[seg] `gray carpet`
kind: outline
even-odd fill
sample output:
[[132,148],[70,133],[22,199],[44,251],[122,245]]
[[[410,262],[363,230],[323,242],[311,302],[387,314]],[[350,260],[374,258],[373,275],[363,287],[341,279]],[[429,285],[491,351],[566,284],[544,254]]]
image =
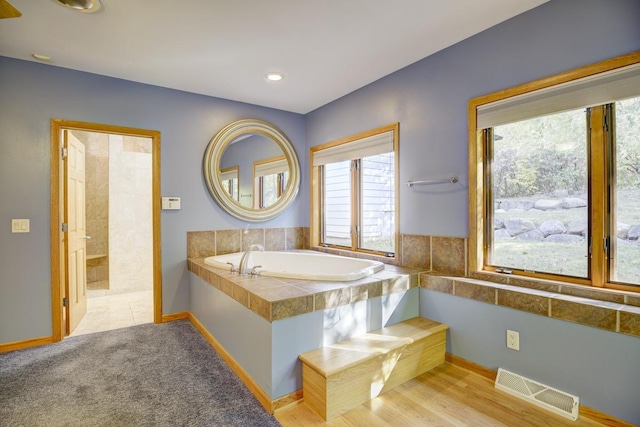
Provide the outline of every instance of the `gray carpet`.
[[156,325],[151,324],[68,338],[59,343],[46,346],[0,354],[0,426],[272,426],[279,426],[278,421],[265,410],[190,322],[185,320]]

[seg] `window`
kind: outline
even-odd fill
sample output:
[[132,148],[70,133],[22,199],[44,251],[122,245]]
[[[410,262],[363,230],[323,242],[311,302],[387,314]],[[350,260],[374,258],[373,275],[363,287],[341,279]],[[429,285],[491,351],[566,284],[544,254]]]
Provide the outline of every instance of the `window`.
[[312,148],[312,245],[321,245],[335,247],[349,250],[394,256],[396,249],[397,225],[397,177],[398,123],[348,138]]
[[640,156],[640,53],[634,53],[581,69],[475,99],[470,101],[470,150],[470,189],[470,220],[470,269],[545,278],[604,287],[640,291]]
[[239,166],[233,166],[228,168],[223,169],[220,171],[221,177],[222,186],[225,191],[231,196],[231,198],[237,201],[239,200]]
[[283,193],[286,187],[288,181],[289,167],[286,158],[282,156],[259,161],[253,163],[254,179],[254,197],[255,208],[266,208],[274,204]]

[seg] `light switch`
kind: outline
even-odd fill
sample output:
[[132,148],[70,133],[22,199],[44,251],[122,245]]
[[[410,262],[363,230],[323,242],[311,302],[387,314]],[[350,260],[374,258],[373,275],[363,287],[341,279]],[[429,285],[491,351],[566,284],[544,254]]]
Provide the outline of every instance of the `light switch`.
[[178,197],[162,197],[162,209],[165,210],[180,210],[181,208],[181,199]]
[[30,231],[30,220],[28,219],[12,219],[12,233],[29,233]]

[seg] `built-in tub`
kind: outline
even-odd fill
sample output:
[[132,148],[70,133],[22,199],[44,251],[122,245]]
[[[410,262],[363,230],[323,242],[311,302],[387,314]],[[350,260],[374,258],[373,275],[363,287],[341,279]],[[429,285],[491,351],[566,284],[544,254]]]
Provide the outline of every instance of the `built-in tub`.
[[[255,270],[262,276],[327,281],[350,281],[362,278],[384,269],[384,264],[377,261],[345,257],[310,251],[285,252],[281,251],[263,251],[251,251],[248,267],[261,266]],[[230,269],[229,262],[238,268],[243,252],[234,253],[209,257],[204,260],[205,264],[219,268]]]

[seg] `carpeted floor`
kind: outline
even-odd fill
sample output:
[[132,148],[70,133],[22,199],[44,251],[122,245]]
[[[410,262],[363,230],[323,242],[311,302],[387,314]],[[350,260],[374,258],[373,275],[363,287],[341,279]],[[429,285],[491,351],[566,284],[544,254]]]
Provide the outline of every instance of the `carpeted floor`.
[[265,426],[280,426],[277,420],[266,411],[195,328],[187,320],[160,324],[147,324],[111,331],[68,338],[57,344],[0,354],[0,426]]

